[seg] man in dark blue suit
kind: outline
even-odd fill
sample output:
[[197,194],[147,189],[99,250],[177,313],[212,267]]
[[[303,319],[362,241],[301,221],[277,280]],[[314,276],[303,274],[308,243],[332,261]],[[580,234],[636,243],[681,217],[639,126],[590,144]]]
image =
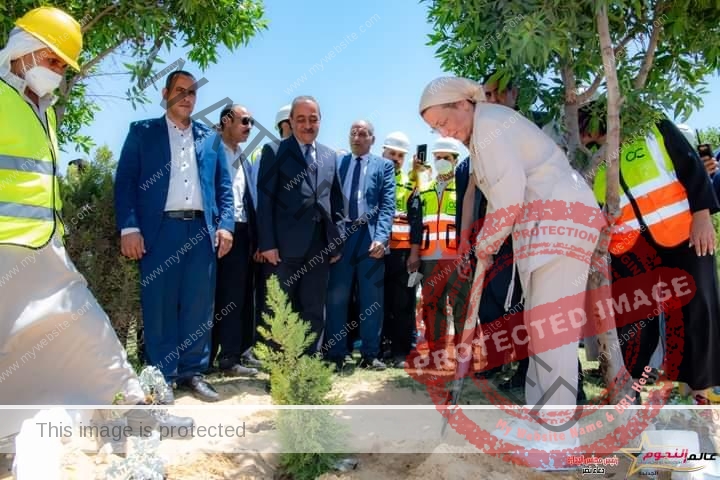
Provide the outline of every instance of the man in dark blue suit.
[[197,84],[193,76],[186,71],[174,71],[167,77],[163,95],[167,111],[163,117],[132,123],[118,163],[115,184],[115,208],[118,228],[121,232],[121,249],[123,256],[140,261],[141,293],[147,363],[160,369],[168,382],[189,387],[201,398],[211,401],[218,400],[218,393],[202,378],[209,365],[211,332],[214,321],[213,309],[216,275],[216,257],[222,258],[232,247],[234,225],[232,182],[220,139],[214,131],[191,119],[196,99]]
[[318,352],[325,324],[324,311],[328,283],[329,265],[340,258],[340,235],[334,223],[341,218],[342,196],[336,170],[336,151],[316,142],[321,120],[319,105],[313,97],[301,96],[292,101],[290,116],[292,135],[281,142],[276,152],[267,145],[263,148],[258,179],[258,236],[260,252],[269,263],[277,267],[277,275],[281,286],[290,299],[294,310],[310,325],[312,333],[316,334],[316,343],[309,347],[306,353],[311,354]]
[[[346,330],[358,328],[362,342],[360,367],[382,370],[387,367],[378,357],[380,350],[380,338],[384,313],[384,257],[388,246],[395,207],[395,181],[394,164],[389,160],[370,154],[370,149],[375,139],[372,125],[365,121],[356,121],[351,127],[350,134],[351,154],[344,156],[339,163],[339,175],[345,201],[344,218],[341,227],[345,240],[341,260],[331,267],[327,309],[327,334],[328,360],[335,363],[339,371],[343,370],[345,357],[347,353]],[[357,283],[358,294],[359,326],[355,317],[348,323],[348,306],[354,279]]]
[[[513,279],[513,252],[511,239],[509,236],[500,249],[491,268],[486,275],[489,280],[483,292],[480,304],[479,315],[481,323],[485,325],[507,318],[506,311],[518,312],[524,310],[521,302],[522,291],[518,276],[516,273],[511,299],[506,298]],[[475,185],[470,176],[470,161],[468,156],[457,165],[455,172],[457,194],[456,225],[461,225],[461,245],[469,246],[466,242],[470,241],[475,238],[482,228],[483,219],[487,208],[487,201],[483,194]],[[476,373],[477,378],[489,377],[500,371],[498,367],[490,370]],[[473,272],[468,263],[460,265],[460,269],[471,281]],[[505,359],[491,359],[491,363],[501,366]],[[464,210],[472,206],[472,213]],[[467,191],[469,187],[473,192]]]

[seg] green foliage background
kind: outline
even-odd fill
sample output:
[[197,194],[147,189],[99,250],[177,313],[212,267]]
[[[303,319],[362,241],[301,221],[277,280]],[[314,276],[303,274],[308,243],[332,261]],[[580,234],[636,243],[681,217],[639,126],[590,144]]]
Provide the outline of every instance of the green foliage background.
[[82,174],[72,165],[68,170],[68,175],[61,180],[61,192],[63,200],[63,219],[67,227],[66,249],[78,269],[87,279],[90,289],[110,318],[111,322],[121,341],[125,346],[130,328],[141,323],[139,271],[137,263],[126,259],[120,253],[119,235],[115,225],[113,179],[116,163],[107,145],[96,150],[94,161],[89,162]]

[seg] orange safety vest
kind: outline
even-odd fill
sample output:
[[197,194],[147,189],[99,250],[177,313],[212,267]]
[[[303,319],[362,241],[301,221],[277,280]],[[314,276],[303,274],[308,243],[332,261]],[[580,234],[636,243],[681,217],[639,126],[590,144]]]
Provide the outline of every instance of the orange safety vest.
[[396,186],[396,206],[393,221],[390,240],[390,249],[410,249],[410,226],[407,218],[408,208],[408,201],[415,188],[405,173],[402,171],[395,176]]
[[[620,255],[631,249],[642,232],[647,229],[655,242],[660,246],[672,248],[681,244],[689,239],[692,217],[685,188],[678,180],[672,161],[665,147],[663,138],[657,127],[653,126],[651,133],[644,137],[622,146],[620,158],[620,172],[622,188],[620,192],[620,216],[613,228],[609,251],[614,255]],[[606,189],[606,165],[602,164],[595,179],[593,188],[597,201],[604,204]],[[640,218],[635,214],[635,209],[639,210]]]
[[455,179],[449,182],[440,196],[437,188],[437,184],[435,180],[421,190],[420,195],[423,208],[423,238],[420,251],[420,257],[426,260],[451,259],[456,259],[458,248],[456,234],[456,194]]

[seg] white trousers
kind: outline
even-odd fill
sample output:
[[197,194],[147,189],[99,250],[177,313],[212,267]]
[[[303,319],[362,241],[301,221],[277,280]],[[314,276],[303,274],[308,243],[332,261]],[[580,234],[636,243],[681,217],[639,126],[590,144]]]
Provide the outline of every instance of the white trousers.
[[[589,268],[589,263],[570,257],[560,257],[531,272],[525,295],[526,299],[525,306],[524,323],[529,335],[529,363],[525,389],[526,405],[538,405],[541,401],[545,405],[575,405],[578,385],[578,340],[574,340],[556,348],[549,348],[558,345],[557,335],[552,333],[556,327],[558,331],[575,330],[578,335],[573,338],[580,338],[582,331],[571,326],[567,313],[574,309],[585,309],[584,298],[586,287],[585,279]],[[563,323],[554,328],[550,317],[555,314],[561,314],[554,321]],[[539,338],[537,325],[542,326],[543,338]],[[549,397],[543,398],[547,391]],[[538,306],[547,306],[540,310]]]
[[126,352],[116,336],[108,317],[87,287],[87,282],[74,266],[60,240],[55,237],[44,249],[36,250],[12,246],[0,246],[0,405],[111,405],[118,392],[125,395],[124,404],[136,404],[144,400],[144,395],[137,376],[127,359]]

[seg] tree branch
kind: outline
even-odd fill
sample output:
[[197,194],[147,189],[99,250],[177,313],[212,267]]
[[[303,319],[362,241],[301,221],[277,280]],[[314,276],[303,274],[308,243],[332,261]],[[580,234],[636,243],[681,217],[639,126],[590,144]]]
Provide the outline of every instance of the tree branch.
[[[586,91],[578,95],[578,103],[583,104],[588,101],[597,90],[605,77],[604,72],[600,72]],[[622,52],[624,51],[626,46],[634,39],[640,30],[636,27],[631,30],[618,44],[613,50],[615,58]]]
[[641,68],[633,82],[634,88],[638,90],[644,88],[653,63],[662,28],[662,23],[658,21],[659,15],[663,8],[661,1],[656,4],[652,24],[652,28],[650,37]]
[[84,75],[85,78],[91,78],[103,76],[108,76],[125,75],[129,75],[132,73],[130,72],[100,72],[92,74]]
[[578,95],[577,100],[578,98],[578,104],[582,105],[588,101],[597,90],[602,82],[604,78],[604,73],[599,73],[595,78],[595,79],[588,89],[582,93]]
[[601,294],[602,286],[611,289],[608,251],[611,235],[611,229],[619,209],[619,165],[618,158],[620,134],[620,119],[619,115],[621,99],[614,51],[610,34],[607,4],[607,0],[602,0],[596,15],[598,32],[604,69],[607,80],[608,99],[607,114],[607,133],[604,156],[607,162],[605,205],[608,211],[609,222],[602,228],[600,238],[592,258],[592,265],[601,267],[592,270],[588,281],[588,296],[592,311],[594,330],[598,332],[596,339],[600,354],[600,369],[609,392],[615,392],[608,397],[609,403],[618,403],[619,399],[631,391],[632,380],[625,367],[622,355],[613,355],[612,351],[618,351],[619,343],[614,315],[611,311],[607,321],[604,314],[600,317],[598,307],[609,293]]
[[[163,43],[162,34],[160,34],[155,40],[153,47],[150,51],[146,59],[144,67],[143,75],[149,76],[152,71],[152,66],[159,53],[159,52],[162,47]],[[141,81],[141,78],[137,79]]]
[[82,71],[74,76],[61,92],[62,92],[63,96],[67,95],[74,86],[81,80],[86,77],[88,73],[92,68],[116,49],[124,42],[120,40],[97,55],[82,67]]
[[110,98],[124,100],[129,100],[127,99],[129,98],[120,96],[107,94],[88,94],[84,95],[87,97],[100,98]]
[[82,26],[82,33],[84,34],[98,22],[101,18],[105,16],[111,11],[116,8],[118,4],[114,3],[107,7],[88,23]]

